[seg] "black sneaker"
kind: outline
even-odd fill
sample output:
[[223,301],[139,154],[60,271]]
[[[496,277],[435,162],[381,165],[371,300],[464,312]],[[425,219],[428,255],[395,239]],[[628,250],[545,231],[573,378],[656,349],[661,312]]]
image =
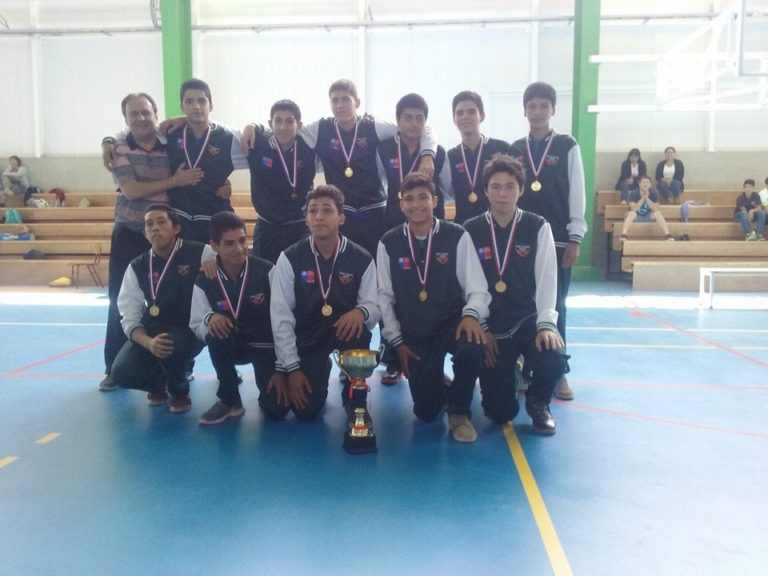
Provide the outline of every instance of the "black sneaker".
[[243,415],[245,411],[243,406],[230,406],[221,401],[218,401],[198,419],[201,425],[214,425],[222,423],[230,418],[235,418]]
[[110,375],[106,375],[99,384],[99,390],[107,392],[108,391],[113,391],[118,389],[118,387],[112,380]]
[[385,372],[381,378],[381,383],[386,386],[391,386],[398,383],[402,379],[402,374],[396,365],[387,365]]
[[527,398],[525,404],[526,410],[531,418],[534,429],[538,434],[545,435],[553,435],[556,430],[556,424],[551,412],[548,404],[538,399],[532,398]]

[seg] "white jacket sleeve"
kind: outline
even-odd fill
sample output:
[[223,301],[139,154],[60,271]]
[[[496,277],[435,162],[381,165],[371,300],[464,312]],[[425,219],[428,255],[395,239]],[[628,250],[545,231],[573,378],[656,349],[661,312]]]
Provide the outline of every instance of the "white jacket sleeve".
[[132,332],[137,328],[142,326],[141,321],[146,307],[144,295],[140,287],[136,276],[133,267],[129,266],[124,275],[117,302],[119,311],[122,318],[121,323],[124,332],[130,341]]
[[205,338],[208,333],[208,328],[207,323],[210,317],[214,313],[205,292],[200,287],[196,285],[193,290],[190,317],[190,328],[201,342],[205,342]]
[[558,314],[555,309],[556,305],[558,265],[554,241],[549,223],[545,222],[538,232],[538,245],[534,269],[536,290],[535,297],[537,312],[537,330],[546,329],[557,332],[557,324]]
[[365,323],[368,330],[372,331],[381,318],[381,316],[378,305],[377,282],[377,275],[375,263],[372,260],[364,273],[358,293],[358,303],[357,308],[362,310],[366,319]]
[[486,279],[478,258],[474,244],[469,234],[465,231],[459,241],[457,249],[457,279],[463,291],[464,298],[466,303],[463,309],[462,315],[472,317],[483,323],[487,320],[491,298]]
[[383,243],[379,242],[377,250],[377,257],[378,297],[378,304],[380,311],[383,325],[381,331],[382,336],[393,346],[399,346],[402,342],[401,327],[394,310],[395,296],[393,291],[390,273],[390,258]]
[[570,220],[567,226],[570,242],[580,243],[587,231],[587,223],[585,219],[586,202],[585,179],[581,152],[577,143],[570,151],[568,156],[569,204],[569,210]]
[[301,366],[296,343],[294,310],[296,305],[294,284],[295,280],[293,269],[284,253],[281,253],[274,269],[271,281],[271,296],[270,311],[277,363],[288,372],[296,371]]

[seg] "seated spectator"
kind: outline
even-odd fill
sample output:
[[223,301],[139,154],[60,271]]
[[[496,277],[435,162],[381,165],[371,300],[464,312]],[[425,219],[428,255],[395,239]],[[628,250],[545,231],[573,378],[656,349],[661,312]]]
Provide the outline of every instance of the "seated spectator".
[[659,227],[664,235],[666,240],[675,240],[670,233],[666,222],[659,209],[658,198],[658,194],[652,190],[650,177],[646,175],[642,175],[639,180],[639,189],[630,196],[630,209],[625,218],[621,236],[621,242],[626,241],[628,232],[634,222],[655,222]]
[[13,155],[9,157],[9,164],[2,174],[2,191],[0,194],[0,204],[5,205],[5,198],[14,195],[23,195],[29,186],[29,182],[27,168],[23,166],[18,156]]
[[657,166],[655,175],[657,183],[658,192],[662,195],[667,203],[672,202],[678,204],[680,203],[680,196],[684,190],[684,167],[682,162],[675,157],[676,151],[674,147],[670,146],[665,149],[665,160],[661,161]]
[[766,177],[765,182],[765,186],[759,193],[760,198],[762,206],[764,211],[768,210],[768,177]]
[[626,160],[622,162],[621,167],[620,177],[615,187],[615,189],[620,191],[620,199],[622,205],[627,205],[630,192],[638,191],[638,181],[641,175],[647,174],[647,167],[645,161],[642,160],[640,152],[636,147],[630,150]]
[[[738,196],[734,213],[734,219],[741,225],[746,241],[760,241],[764,240],[765,219],[766,215],[762,205],[760,196],[755,190],[755,182],[752,178],[744,181],[742,194]],[[750,223],[756,223],[754,231]]]

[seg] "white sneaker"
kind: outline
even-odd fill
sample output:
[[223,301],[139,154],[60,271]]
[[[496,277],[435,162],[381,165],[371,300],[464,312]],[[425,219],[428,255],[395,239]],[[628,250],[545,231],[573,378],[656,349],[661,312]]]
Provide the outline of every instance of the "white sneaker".
[[465,443],[471,443],[476,441],[477,437],[477,433],[468,416],[456,414],[449,414],[448,417],[450,429],[454,439],[458,442]]

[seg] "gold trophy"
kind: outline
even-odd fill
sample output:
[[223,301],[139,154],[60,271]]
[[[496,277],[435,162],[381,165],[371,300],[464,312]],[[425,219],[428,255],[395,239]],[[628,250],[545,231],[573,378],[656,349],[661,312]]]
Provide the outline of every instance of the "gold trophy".
[[367,395],[369,388],[365,380],[379,364],[382,351],[359,349],[341,351],[333,350],[333,357],[340,369],[349,379],[349,398],[346,405],[348,420],[344,438],[343,447],[348,453],[357,454],[377,451],[376,440],[373,430],[372,420],[367,408]]

